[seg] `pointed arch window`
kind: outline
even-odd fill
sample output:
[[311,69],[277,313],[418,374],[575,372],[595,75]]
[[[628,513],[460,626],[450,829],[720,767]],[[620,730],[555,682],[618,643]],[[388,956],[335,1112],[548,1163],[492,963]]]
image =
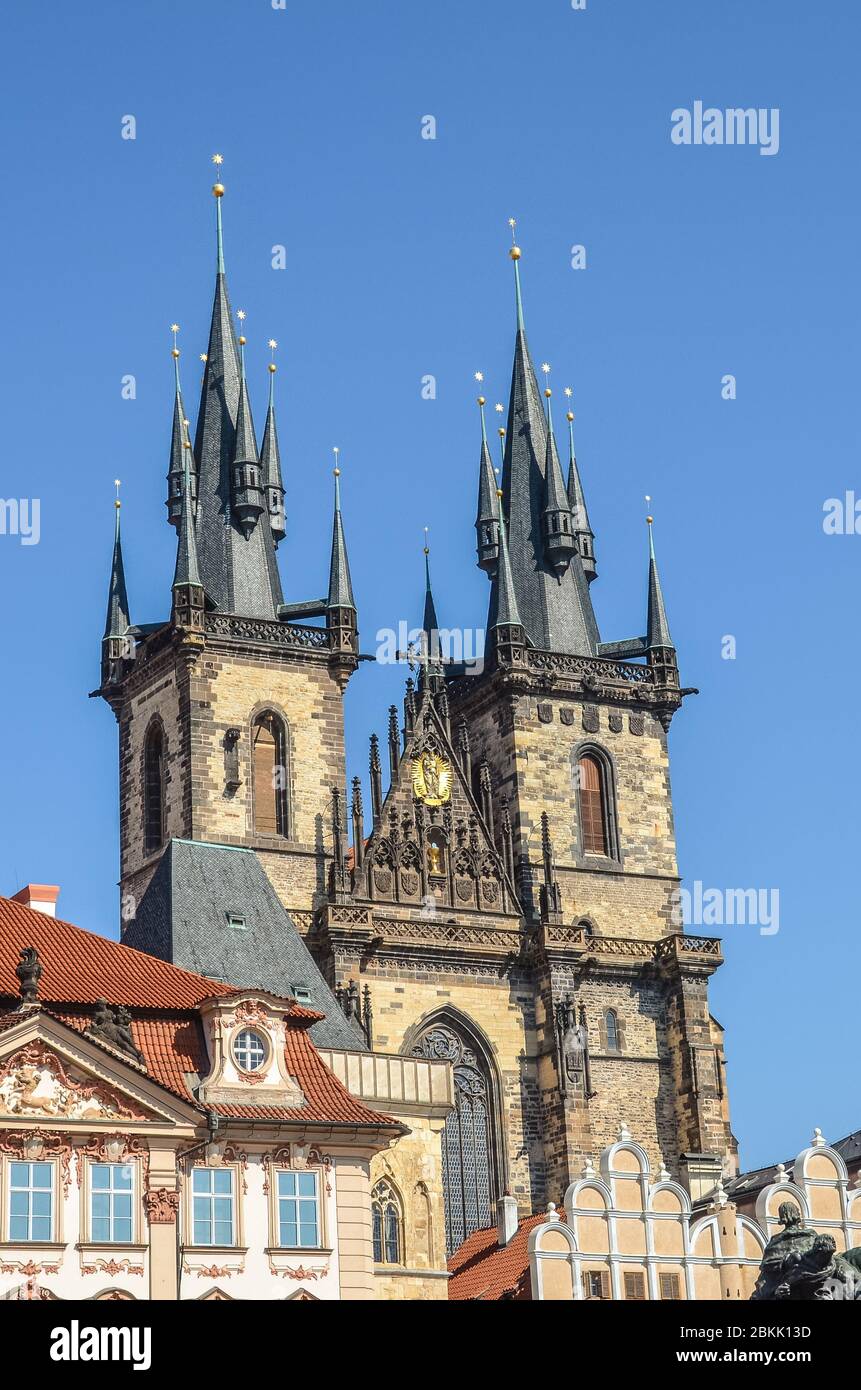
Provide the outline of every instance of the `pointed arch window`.
[[282,719],[272,711],[264,711],[255,718],[252,727],[252,815],[254,832],[264,835],[287,836],[287,742],[285,725]]
[[455,1021],[446,1018],[429,1025],[412,1048],[412,1055],[452,1061],[455,1084],[455,1108],[447,1118],[442,1138],[443,1182],[447,1254],[455,1251],[472,1232],[493,1225],[495,1207],[501,1188],[499,1177],[501,1148],[498,1099],[491,1066],[477,1039]]
[[163,846],[165,835],[164,762],[164,734],[160,722],[154,722],[146,735],[144,754],[144,829],[145,851],[148,856],[155,853]]
[[371,1194],[372,1206],[373,1251],[375,1264],[403,1264],[402,1220],[400,1203],[392,1185],[387,1180],[382,1180],[374,1186]]
[[615,1011],[611,1009],[605,1013],[605,1023],[607,1050],[611,1052],[616,1052],[620,1051],[620,1045],[618,1017]]
[[575,781],[582,855],[596,855],[615,860],[619,859],[613,770],[611,761],[599,747],[590,745],[582,748],[574,756]]

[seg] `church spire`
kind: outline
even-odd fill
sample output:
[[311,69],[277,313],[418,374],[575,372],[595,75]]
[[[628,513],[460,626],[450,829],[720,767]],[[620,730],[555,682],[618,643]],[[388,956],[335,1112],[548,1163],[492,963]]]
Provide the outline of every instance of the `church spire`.
[[437,694],[444,686],[444,675],[440,652],[439,626],[432,589],[429,564],[428,527],[425,531],[424,555],[426,584],[423,617],[421,661],[418,684],[420,690],[429,690]]
[[333,450],[336,462],[333,472],[335,483],[335,492],[332,547],[327,605],[327,609],[351,609],[356,611],[351,581],[350,571],[341,513],[339,451],[337,447]]
[[569,407],[566,413],[569,436],[569,464],[567,484],[567,494],[572,517],[572,524],[584,572],[590,585],[597,575],[594,547],[594,534],[591,529],[583,490],[577,465],[574,442],[574,412],[572,406],[572,389],[566,386],[565,394],[569,401]]
[[492,593],[489,625],[498,651],[501,646],[522,646],[525,642],[525,631],[519,612],[509,554],[506,525],[503,512],[503,496],[501,488],[497,494],[499,513],[499,531],[500,543],[498,572]]
[[[547,545],[547,522],[544,516],[548,501],[545,485],[549,449],[551,459],[556,445],[548,446],[548,432],[539,389],[525,334],[520,270],[521,250],[515,243],[509,253],[514,264],[517,321],[502,480],[503,502],[511,579],[529,643],[541,650],[582,655],[596,655],[599,637],[585,574],[578,559],[564,561],[560,574],[558,547]],[[561,519],[567,515],[570,540],[570,511],[562,483],[560,499],[556,478],[550,478],[550,500],[561,500],[562,506],[549,509]],[[499,571],[492,582],[490,611],[495,612],[499,602],[493,590],[499,586]]]
[[128,635],[130,620],[122,551],[120,520],[121,503],[119,497],[120,480],[114,480],[117,493],[115,504],[115,530],[105,627],[102,643],[102,684],[106,685],[112,682],[121,669],[119,663],[128,658]]
[[334,506],[333,531],[328,593],[326,604],[326,624],[330,634],[330,648],[344,688],[351,672],[356,666],[358,655],[357,613],[352,586],[341,512],[339,450],[336,446],[333,451],[335,457],[334,478]]
[[551,407],[552,392],[549,383],[549,364],[545,363],[541,367],[545,374],[545,394],[547,414],[547,426],[545,460],[544,503],[542,511],[542,533],[544,540],[544,551],[547,562],[560,580],[576,552],[576,542],[573,534],[571,516],[553,429]]
[[[240,385],[232,466],[233,507],[240,527],[246,539],[250,536],[264,508],[263,491],[261,485],[261,470],[254,426],[249,403],[245,364],[246,337],[241,331],[238,339],[240,350]],[[241,330],[244,326],[245,311],[241,309],[237,311]]]
[[[169,523],[178,529],[182,513],[184,480],[184,455],[191,449],[188,420],[186,416],[180,381],[179,363],[180,351],[177,344],[178,324],[172,323],[170,329],[174,339],[171,352],[174,362],[175,394],[168,479],[168,494],[166,502]],[[192,458],[192,496],[196,493],[196,474]]]
[[[483,394],[479,394],[477,401],[479,407],[481,426],[481,445],[479,467],[478,505],[475,526],[477,537],[478,566],[492,577],[497,567],[499,543],[499,530],[496,493],[497,485],[488,444],[484,408],[486,401]],[[483,380],[483,373],[477,372],[474,377],[480,384]]]
[[648,611],[646,645],[649,650],[674,650],[669,628],[655,554],[653,536],[653,518],[650,514],[647,519],[649,546]]
[[275,415],[274,386],[276,367],[273,354],[277,346],[277,341],[271,338],[268,343],[272,356],[269,366],[269,400],[260,454],[260,466],[269,514],[272,535],[276,545],[285,537],[285,523],[284,492]]
[[[283,599],[268,514],[263,512],[259,467],[246,391],[240,430],[240,396],[243,384],[225,272],[222,202],[226,190],[219,177],[212,190],[216,205],[217,269],[215,291],[194,448],[198,474],[196,528],[201,575],[209,599],[221,612],[275,620]],[[251,511],[245,511],[242,490],[248,483]],[[235,462],[239,464],[240,483],[237,488]],[[221,155],[212,158],[220,172]]]
[[190,452],[188,448],[185,458],[182,504],[174,578],[172,588],[172,621],[176,627],[202,633],[204,626],[204,591],[200,575],[197,547],[194,525]]

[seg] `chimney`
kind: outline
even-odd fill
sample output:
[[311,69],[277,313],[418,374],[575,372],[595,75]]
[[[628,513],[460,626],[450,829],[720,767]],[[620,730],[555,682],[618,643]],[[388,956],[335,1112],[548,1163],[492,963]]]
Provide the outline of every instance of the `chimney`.
[[503,1247],[508,1245],[518,1230],[518,1213],[517,1202],[507,1191],[497,1203],[498,1246]]
[[31,883],[26,885],[13,896],[12,901],[18,902],[31,909],[52,917],[56,917],[56,905],[60,890],[59,886]]

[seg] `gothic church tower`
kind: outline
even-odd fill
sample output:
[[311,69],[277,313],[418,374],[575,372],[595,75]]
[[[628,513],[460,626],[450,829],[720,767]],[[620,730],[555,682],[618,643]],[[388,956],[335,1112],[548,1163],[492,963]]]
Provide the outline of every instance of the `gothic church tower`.
[[567,482],[562,473],[547,386],[542,400],[527,342],[515,245],[516,332],[501,487],[497,489],[482,412],[477,521],[478,563],[490,578],[486,662],[481,672],[445,660],[428,572],[419,688],[408,682],[403,719],[391,708],[388,734],[389,790],[384,797],[378,742],[372,739],[370,764],[372,806],[367,838],[359,779],[353,791],[354,856],[331,903],[316,919],[314,943],[336,986],[361,976],[371,987],[376,1047],[452,1058],[460,1103],[445,1132],[447,1241],[452,1250],[474,1228],[492,1223],[497,1198],[508,1189],[526,1212],[556,1200],[625,1123],[647,1150],[656,1171],[665,1163],[698,1196],[734,1167],[721,1032],[708,1010],[707,983],[722,959],[718,940],[684,935],[674,912],[678,883],[666,733],[683,697],[649,526],[646,634],[614,644],[601,642],[589,591],[596,576],[595,545],[574,450],[572,412],[568,412],[570,454]]
[[[214,184],[218,270],[194,444],[185,412],[175,340],[175,393],[166,512],[179,537],[170,618],[142,625],[131,624],[123,570],[118,514],[99,694],[112,706],[119,725],[121,878],[123,934],[133,930],[139,905],[171,839],[254,849],[285,905],[310,912],[325,898],[331,855],[328,828],[330,789],[345,783],[342,693],[357,664],[357,621],[337,489],[327,595],[304,603],[284,604],[275,548],[285,537],[285,501],[274,401],[274,362],[270,367],[270,393],[261,446],[258,450],[244,360],[245,336],[236,337],[225,272],[221,211],[224,186]],[[322,626],[302,622],[317,616]]]

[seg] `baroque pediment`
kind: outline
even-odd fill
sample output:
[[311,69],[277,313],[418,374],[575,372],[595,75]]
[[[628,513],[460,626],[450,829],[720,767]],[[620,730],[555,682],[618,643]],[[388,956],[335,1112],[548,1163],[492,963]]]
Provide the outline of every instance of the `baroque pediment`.
[[353,898],[413,906],[431,915],[443,907],[500,914],[519,914],[520,910],[505,851],[503,825],[497,826],[498,844],[494,838],[494,829],[482,813],[469,782],[464,763],[456,754],[430,695],[417,698],[415,720],[407,736],[394,777],[353,879]]
[[140,1105],[116,1088],[62,1057],[41,1040],[34,1040],[18,1048],[0,1062],[0,1117],[27,1119],[110,1121],[126,1119],[143,1120],[152,1117]]

